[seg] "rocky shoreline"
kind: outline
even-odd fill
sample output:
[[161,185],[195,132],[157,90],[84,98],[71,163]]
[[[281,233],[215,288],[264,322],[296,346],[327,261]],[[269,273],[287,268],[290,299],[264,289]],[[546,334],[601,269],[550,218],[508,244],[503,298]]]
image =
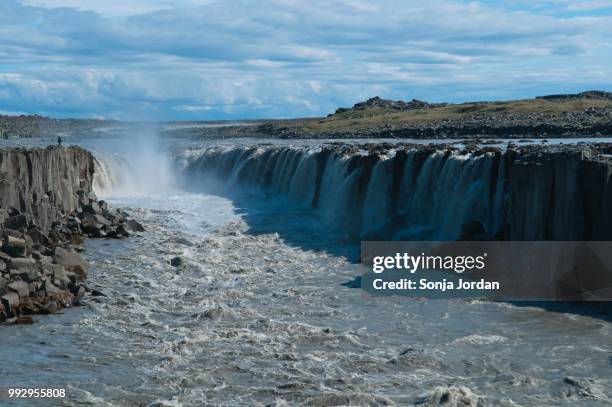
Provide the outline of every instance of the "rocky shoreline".
[[2,178],[0,192],[0,323],[33,324],[32,314],[52,314],[63,308],[81,304],[81,299],[89,290],[84,284],[88,270],[88,263],[80,256],[85,238],[126,238],[133,232],[144,231],[143,227],[121,210],[112,211],[104,201],[98,201],[92,188],[94,170],[93,157],[89,152],[79,148],[54,148],[29,150],[23,149],[4,150],[0,152],[0,172]]

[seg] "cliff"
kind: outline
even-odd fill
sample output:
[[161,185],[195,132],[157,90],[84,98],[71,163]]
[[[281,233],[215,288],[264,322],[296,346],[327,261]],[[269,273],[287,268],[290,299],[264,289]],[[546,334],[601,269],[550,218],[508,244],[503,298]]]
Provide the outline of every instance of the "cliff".
[[16,208],[30,220],[34,221],[42,230],[48,230],[53,222],[59,221],[68,214],[75,212],[79,205],[79,197],[94,197],[92,185],[94,170],[94,163],[93,156],[88,151],[75,147],[64,148],[50,147],[46,149],[22,149],[0,150],[0,222],[8,216],[8,208]]
[[87,275],[88,265],[76,251],[86,236],[97,238],[121,238],[129,236],[128,230],[142,229],[141,225],[132,220],[128,220],[125,213],[120,211],[110,212],[105,202],[97,201],[92,189],[94,170],[94,158],[89,152],[80,148],[50,147],[46,149],[13,149],[0,151],[0,323],[9,320],[19,323],[32,323],[31,314],[51,314],[62,308],[78,304],[88,289],[82,284]]
[[287,196],[296,204],[310,207],[329,223],[329,230],[338,231],[355,240],[450,240],[461,239],[536,240],[612,240],[612,163],[609,158],[612,146],[603,144],[575,146],[524,146],[510,145],[506,148],[472,147],[461,149],[444,145],[401,145],[383,144],[356,146],[335,143],[320,148],[269,146],[246,148],[215,147],[206,150],[188,164],[186,170],[193,184],[202,185],[212,179],[221,180],[223,186],[252,186]]

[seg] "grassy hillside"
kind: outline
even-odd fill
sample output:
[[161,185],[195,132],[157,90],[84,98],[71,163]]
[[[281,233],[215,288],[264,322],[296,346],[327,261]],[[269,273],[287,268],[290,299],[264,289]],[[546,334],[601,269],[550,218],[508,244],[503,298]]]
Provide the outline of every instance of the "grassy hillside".
[[508,119],[520,122],[528,116],[541,115],[543,120],[556,116],[562,117],[567,113],[582,112],[589,108],[612,109],[612,100],[598,99],[579,99],[555,101],[540,99],[529,99],[505,102],[471,103],[402,111],[385,108],[377,108],[362,110],[350,109],[319,120],[306,120],[288,121],[286,125],[302,127],[303,131],[310,133],[330,132],[369,129],[383,127],[401,127],[417,125],[425,125],[447,121],[455,122],[477,117],[482,120],[488,118],[493,119],[503,116]]

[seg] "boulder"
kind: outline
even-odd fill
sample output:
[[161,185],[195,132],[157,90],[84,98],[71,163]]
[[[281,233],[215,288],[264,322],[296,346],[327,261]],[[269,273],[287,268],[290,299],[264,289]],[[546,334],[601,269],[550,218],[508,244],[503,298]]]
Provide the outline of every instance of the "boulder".
[[89,204],[82,206],[83,212],[91,214],[98,214],[102,213],[102,211],[98,204],[95,201],[91,201]]
[[57,312],[59,308],[56,302],[54,301],[49,301],[48,303],[44,304],[41,305],[40,309],[40,313],[43,314],[52,314]]
[[110,226],[112,223],[112,222],[108,220],[103,216],[99,214],[95,214],[94,217],[96,223],[106,226]]
[[65,271],[65,274],[68,278],[72,284],[76,284],[79,280],[80,278],[78,274],[72,271]]
[[86,293],[86,288],[82,285],[73,285],[69,287],[70,291],[74,296],[77,300],[81,300],[79,299],[83,298]]
[[108,205],[106,201],[102,200],[100,200],[99,202],[98,200],[98,205],[103,212],[107,212],[108,210]]
[[34,260],[40,261],[41,264],[51,264],[52,262],[52,258],[37,251],[34,251],[32,254],[32,258],[36,259]]
[[36,295],[41,289],[43,285],[44,284],[40,281],[36,281],[28,284],[29,288],[29,292],[31,296]]
[[184,260],[180,257],[173,257],[170,262],[171,266],[176,267],[182,267],[184,264]]
[[101,238],[106,237],[104,233],[101,229],[100,225],[96,224],[88,223],[83,225],[82,229],[85,234],[89,237],[92,238]]
[[28,315],[21,315],[16,318],[15,323],[16,324],[30,325],[34,323],[34,321],[32,317]]
[[138,222],[136,220],[130,219],[126,222],[127,229],[131,231],[138,232],[144,232],[145,230],[143,226]]
[[40,303],[38,299],[33,297],[22,297],[21,299],[20,310],[23,314],[29,315],[38,313],[40,310]]
[[29,288],[28,284],[24,281],[13,281],[7,285],[8,290],[18,294],[20,298],[21,297],[27,297],[29,294]]
[[20,303],[19,296],[17,293],[11,291],[4,294],[1,298],[0,296],[0,301],[3,305],[5,309],[6,310],[10,312],[14,311],[18,308]]
[[40,278],[41,276],[37,262],[32,258],[13,258],[9,264],[9,269],[11,277],[19,276],[20,279],[29,283],[36,280]]
[[26,228],[28,226],[28,222],[26,216],[22,214],[17,215],[4,219],[4,227],[10,229],[18,230]]
[[116,233],[121,235],[125,237],[129,237],[130,235],[130,234],[125,226],[126,225],[121,224],[119,225],[118,225],[116,229]]
[[81,224],[81,220],[76,216],[72,216],[67,218],[66,223],[65,222],[66,227],[73,231],[80,231]]
[[419,400],[418,404],[424,407],[435,407],[439,406],[458,407],[475,407],[483,405],[484,399],[475,394],[468,388],[463,386],[457,387],[440,387],[435,388],[430,394],[428,398],[424,400]]
[[28,250],[27,244],[25,239],[20,238],[12,236],[13,235],[6,234],[3,240],[2,251],[3,251],[11,256],[16,257],[26,257]]
[[128,216],[127,212],[120,210],[122,209],[117,209],[113,215],[112,213],[113,219],[114,217],[114,222],[121,223],[123,223],[127,221]]
[[5,268],[1,268],[4,266],[0,266],[0,271],[5,271],[7,267],[6,265],[12,260],[12,257],[3,251],[0,250],[0,262],[4,263],[5,267],[4,265]]
[[62,290],[51,282],[49,279],[45,280],[44,285],[43,287],[47,296],[50,296],[60,294]]
[[62,266],[68,271],[76,273],[81,281],[85,279],[87,275],[88,265],[86,261],[82,259],[80,255],[76,252],[60,247],[55,248],[54,258],[53,256],[54,263]]

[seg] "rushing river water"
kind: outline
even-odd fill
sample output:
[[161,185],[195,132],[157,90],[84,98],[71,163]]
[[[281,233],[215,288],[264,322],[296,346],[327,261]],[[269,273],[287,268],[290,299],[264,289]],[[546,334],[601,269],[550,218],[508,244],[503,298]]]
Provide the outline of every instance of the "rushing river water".
[[[63,310],[62,314],[36,318],[35,326],[1,326],[0,387],[66,388],[69,395],[63,405],[175,406],[184,405],[412,405],[440,401],[469,401],[483,405],[610,405],[612,401],[612,327],[609,307],[545,306],[456,300],[374,299],[344,284],[362,272],[352,260],[356,250],[354,242],[325,241],[326,232],[319,230],[316,215],[289,205],[280,198],[252,191],[238,199],[180,190],[160,159],[147,169],[151,178],[125,188],[125,176],[114,174],[115,184],[97,192],[113,206],[123,208],[145,225],[147,231],[126,240],[89,240],[84,255],[91,263],[87,286],[100,290],[107,296],[87,297],[87,306]],[[177,255],[186,259],[184,268],[170,267],[169,260]],[[106,154],[98,143],[82,142],[102,155]],[[27,400],[22,405],[55,405],[51,402]],[[126,161],[146,165],[136,158]],[[331,250],[312,250],[324,246]]]

